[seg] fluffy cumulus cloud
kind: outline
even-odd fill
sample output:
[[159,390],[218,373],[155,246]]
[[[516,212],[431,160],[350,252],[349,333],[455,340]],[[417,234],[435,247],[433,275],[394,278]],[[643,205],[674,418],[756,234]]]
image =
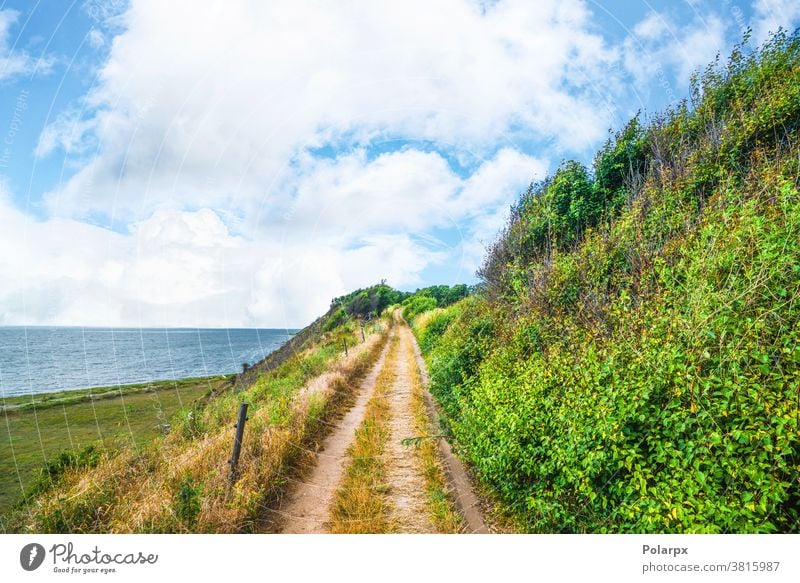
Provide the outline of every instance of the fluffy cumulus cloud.
[[[332,297],[384,278],[404,288],[434,282],[422,278],[440,267],[468,282],[517,194],[564,157],[584,155],[631,111],[613,106],[631,78],[644,87],[668,69],[683,79],[726,46],[726,21],[710,12],[681,27],[667,14],[650,13],[623,42],[613,44],[599,34],[587,3],[577,0],[426,1],[329,3],[234,0],[200,11],[192,1],[131,0],[130,4],[87,2],[97,26],[88,39],[105,57],[87,95],[55,115],[41,133],[33,156],[63,161],[65,179],[43,195],[44,218],[34,219],[0,203],[0,250],[15,242],[21,253],[0,254],[0,322],[159,325],[300,325],[319,315]],[[793,5],[775,0],[759,0],[758,22]],[[0,18],[0,64],[7,58],[7,21]],[[114,225],[112,231],[88,223]]]
[[[473,242],[493,235],[495,224],[469,221],[472,216],[486,217],[488,208],[499,214],[532,177],[544,175],[546,163],[505,149],[467,178],[460,177],[439,154],[408,149],[368,159],[363,150],[332,160],[308,160],[292,206],[280,218],[260,227],[271,236],[250,237],[232,233],[217,211],[207,208],[190,211],[161,207],[145,219],[131,223],[126,233],[119,233],[70,218],[33,219],[11,206],[7,196],[0,199],[0,249],[14,249],[15,253],[0,253],[0,324],[130,325],[143,326],[295,326],[309,321],[324,310],[331,298],[384,277],[397,286],[421,285],[420,274],[426,267],[468,255],[463,278],[468,279],[480,254]],[[466,220],[471,226],[456,242],[437,241],[428,231],[461,224]],[[324,205],[314,196],[321,189],[329,191]]]
[[164,198],[180,204],[221,206],[249,216],[266,196],[286,197],[285,184],[293,180],[291,161],[304,150],[332,143],[364,143],[397,136],[432,141],[445,147],[467,148],[481,156],[494,149],[499,140],[511,143],[521,137],[547,138],[563,149],[581,149],[601,138],[611,122],[609,113],[594,108],[600,84],[606,91],[607,71],[614,57],[599,35],[589,32],[591,14],[582,2],[570,1],[477,3],[468,1],[329,4],[313,2],[267,3],[247,0],[216,4],[216,9],[198,11],[192,3],[136,0],[124,16],[125,32],[115,38],[97,86],[85,99],[83,112],[58,119],[44,131],[37,153],[47,155],[60,145],[68,152],[77,146],[96,142],[96,150],[78,173],[47,195],[51,210],[76,217],[97,211],[146,214]]
[[[15,254],[0,254],[0,324],[24,322],[31,324],[176,326],[193,326],[199,323],[211,326],[256,325],[266,316],[272,325],[291,325],[309,316],[292,302],[282,302],[282,296],[273,284],[286,279],[290,271],[308,267],[302,256],[310,257],[310,249],[294,248],[289,262],[285,249],[273,245],[250,242],[231,234],[215,212],[209,209],[194,211],[158,211],[146,220],[135,224],[129,234],[120,234],[71,219],[33,220],[3,202],[0,206],[0,247],[17,249]],[[274,302],[264,314],[263,296],[271,297]]]

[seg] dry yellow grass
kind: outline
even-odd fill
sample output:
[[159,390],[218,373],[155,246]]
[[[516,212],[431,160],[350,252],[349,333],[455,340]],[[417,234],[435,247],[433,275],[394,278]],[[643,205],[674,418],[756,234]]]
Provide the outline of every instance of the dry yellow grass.
[[278,409],[269,402],[253,404],[245,430],[237,480],[231,488],[228,483],[229,467],[227,463],[233,441],[235,416],[238,400],[235,395],[222,402],[213,413],[223,419],[215,424],[204,418],[213,428],[188,437],[177,431],[138,451],[131,449],[107,455],[92,469],[67,470],[59,487],[39,496],[31,507],[19,516],[19,530],[35,532],[252,532],[265,504],[285,485],[284,474],[319,428],[321,419],[330,412],[330,405],[365,373],[381,352],[385,339],[384,332],[371,335],[365,343],[354,347],[347,358],[338,358],[328,370],[289,396],[285,407]]
[[421,330],[425,330],[432,319],[436,317],[445,310],[441,308],[435,308],[423,313],[416,316],[413,321],[415,329]]
[[386,471],[383,456],[389,435],[390,408],[387,396],[395,377],[394,361],[398,358],[399,339],[395,333],[390,340],[391,344],[383,367],[376,381],[375,391],[367,406],[363,422],[356,431],[354,441],[348,452],[350,462],[340,485],[335,494],[330,513],[331,532],[356,534],[392,532],[393,528],[389,519],[390,507],[386,492]]
[[417,435],[421,437],[416,447],[426,485],[426,501],[430,516],[440,533],[460,533],[465,531],[464,522],[453,501],[452,492],[445,475],[437,447],[439,429],[432,423],[427,409],[419,370],[414,352],[410,349],[406,355],[408,368],[413,371],[411,402]]

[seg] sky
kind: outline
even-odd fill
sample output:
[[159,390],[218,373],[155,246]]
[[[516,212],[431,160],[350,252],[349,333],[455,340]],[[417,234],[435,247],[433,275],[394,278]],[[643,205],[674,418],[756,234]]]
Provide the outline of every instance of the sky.
[[800,4],[794,0],[713,1],[569,0],[477,0],[304,2],[109,0],[0,2],[0,325],[255,327],[300,327],[324,312],[333,297],[383,280],[404,291],[435,284],[476,283],[475,271],[519,194],[568,158],[588,163],[609,134],[641,110],[645,116],[687,96],[690,76],[721,54],[723,59],[749,27],[754,48],[779,27],[792,30],[800,24]]

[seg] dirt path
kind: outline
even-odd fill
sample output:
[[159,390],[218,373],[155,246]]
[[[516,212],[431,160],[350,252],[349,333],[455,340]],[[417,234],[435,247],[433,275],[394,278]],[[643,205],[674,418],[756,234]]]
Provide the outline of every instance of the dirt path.
[[[387,494],[391,509],[390,521],[397,531],[403,533],[431,533],[437,531],[427,506],[426,482],[415,447],[402,445],[404,439],[416,436],[414,411],[412,407],[412,393],[414,389],[414,375],[420,375],[429,414],[435,419],[438,415],[436,405],[427,390],[427,371],[415,338],[405,321],[397,314],[390,334],[398,339],[399,345],[392,358],[387,359],[391,342],[387,342],[379,359],[362,382],[358,390],[355,403],[325,440],[316,458],[316,464],[308,476],[296,484],[284,503],[275,511],[283,517],[281,533],[329,533],[329,514],[333,499],[349,462],[348,449],[354,441],[356,429],[361,426],[368,403],[375,393],[376,382],[384,367],[390,367],[392,382],[387,397],[390,409],[389,437],[385,452]],[[489,533],[485,523],[467,473],[460,461],[452,454],[446,440],[440,439],[439,452],[458,509],[463,516],[469,532]]]
[[[439,438],[438,443],[439,452],[455,498],[456,505],[466,524],[467,532],[477,534],[485,534],[490,532],[479,505],[479,499],[473,489],[471,480],[463,463],[453,453],[449,443],[443,438]],[[416,340],[406,325],[404,329],[408,331],[414,354],[424,390],[425,399],[429,414],[432,419],[437,419],[440,414],[436,403],[428,391],[429,379],[426,365]]]
[[[321,450],[317,455],[317,463],[308,477],[302,482],[298,484],[287,500],[277,511],[284,518],[282,532],[302,534],[321,533],[327,532],[329,509],[335,491],[341,479],[347,460],[346,452],[354,438],[355,429],[362,423],[367,403],[373,394],[377,377],[384,365],[389,344],[387,343],[379,359],[361,383],[354,406],[350,409],[330,435],[325,439]],[[395,328],[392,334],[397,333]]]
[[400,339],[399,354],[392,364],[395,368],[395,378],[388,396],[391,411],[390,436],[386,449],[387,459],[387,475],[389,487],[389,496],[392,503],[391,521],[400,533],[431,533],[437,531],[430,518],[426,502],[426,484],[418,458],[413,447],[402,445],[402,440],[416,436],[411,400],[412,390],[412,375],[417,374],[408,364],[408,353],[413,350],[413,338],[410,330],[404,322],[399,322],[395,325],[399,333]]

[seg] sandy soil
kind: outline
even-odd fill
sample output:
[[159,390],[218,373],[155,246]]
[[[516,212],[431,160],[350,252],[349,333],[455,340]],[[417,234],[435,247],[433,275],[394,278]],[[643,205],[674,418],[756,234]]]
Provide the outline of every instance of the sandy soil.
[[285,502],[277,510],[284,518],[281,532],[304,534],[327,532],[329,508],[347,462],[346,450],[353,441],[356,428],[361,424],[365,413],[366,405],[374,391],[376,380],[384,364],[389,346],[388,342],[379,359],[362,382],[358,390],[355,404],[323,442],[322,448],[318,454],[315,467],[303,482],[298,483]]
[[395,377],[388,398],[391,410],[390,435],[386,450],[387,456],[387,475],[390,499],[392,503],[391,521],[400,533],[429,533],[437,532],[430,518],[426,504],[426,484],[414,446],[403,446],[401,440],[416,436],[414,425],[414,416],[411,407],[411,397],[413,388],[411,375],[417,373],[408,366],[408,352],[413,349],[410,329],[403,323],[398,323],[400,338],[400,351],[392,364],[395,368]]
[[[404,438],[415,437],[414,420],[412,405],[413,375],[420,374],[429,413],[433,419],[439,415],[436,405],[427,390],[428,380],[425,364],[415,339],[408,325],[398,316],[391,334],[399,337],[400,346],[391,361],[386,361],[391,341],[387,343],[380,357],[358,388],[355,403],[325,440],[316,458],[315,466],[304,480],[296,484],[277,511],[283,518],[282,533],[328,533],[330,506],[348,463],[347,450],[353,442],[356,429],[362,424],[367,404],[374,393],[377,378],[384,366],[392,367],[392,386],[388,396],[391,410],[390,419],[390,435],[385,452],[388,492],[392,510],[390,519],[399,533],[426,533],[437,532],[426,507],[425,481],[414,447],[401,445]],[[489,532],[479,506],[479,501],[472,488],[469,476],[460,460],[454,456],[446,440],[440,439],[439,451],[456,500],[457,507],[464,517],[469,532],[482,533]],[[409,366],[408,352],[413,353],[418,367]],[[324,384],[326,380],[324,375],[317,381]]]
[[[491,532],[487,525],[480,507],[480,501],[473,489],[471,480],[463,463],[453,453],[449,444],[444,438],[440,438],[438,443],[439,451],[451,487],[455,496],[455,504],[465,521],[468,533],[483,534]],[[427,389],[429,382],[427,367],[415,338],[409,331],[413,349],[425,393],[425,399],[429,414],[432,419],[437,419],[439,415],[438,407]]]

